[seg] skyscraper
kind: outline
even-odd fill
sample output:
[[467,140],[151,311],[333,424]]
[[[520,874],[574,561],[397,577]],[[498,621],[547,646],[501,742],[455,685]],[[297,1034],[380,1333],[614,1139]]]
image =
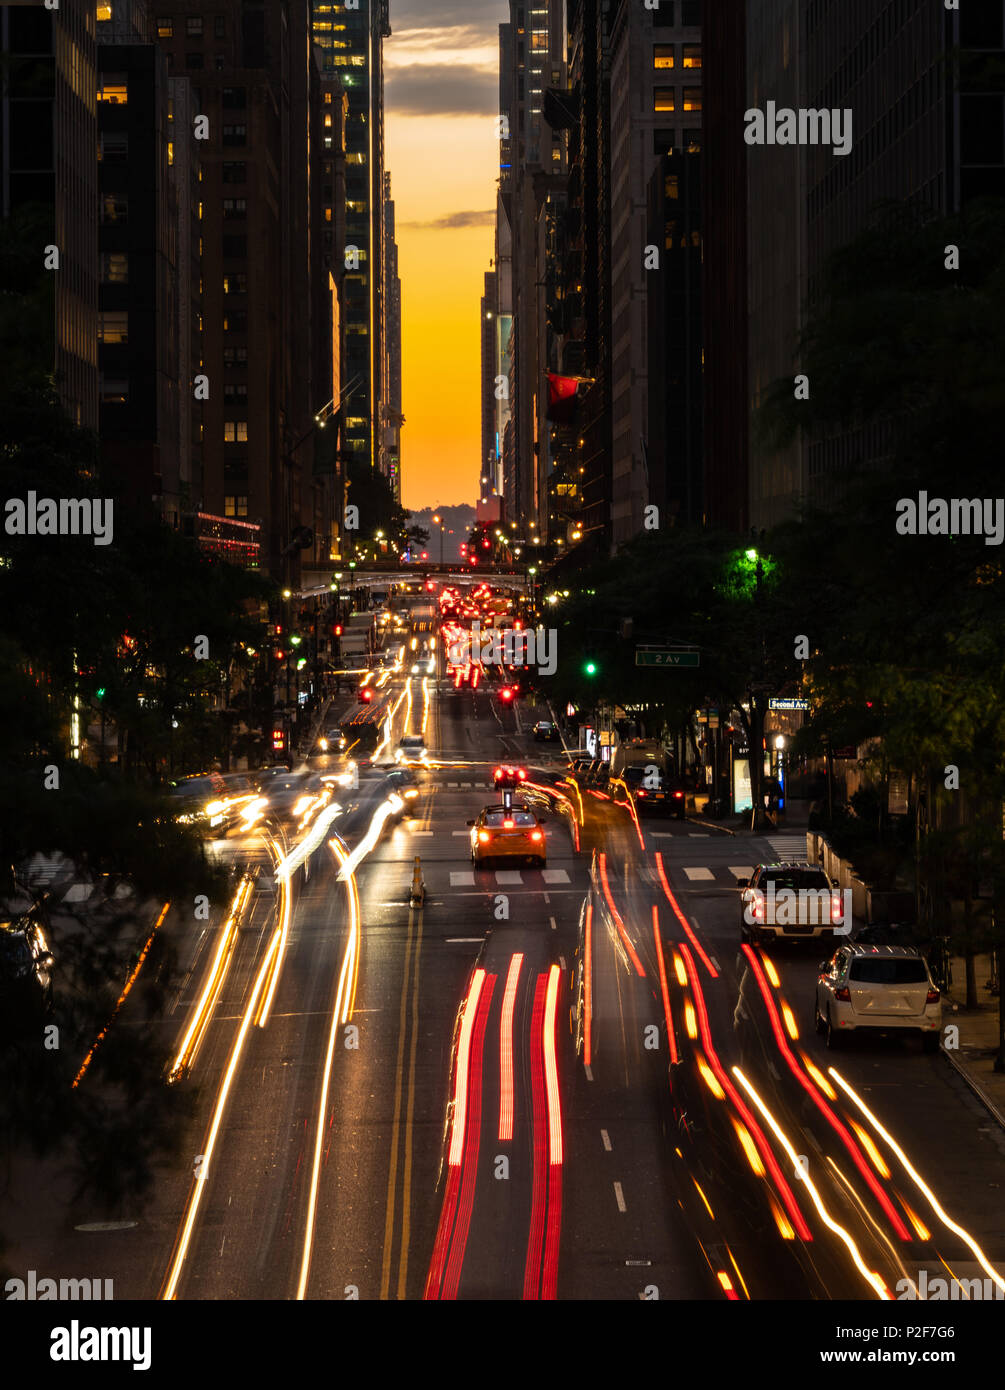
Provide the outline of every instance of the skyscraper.
[[392,460],[384,439],[387,379],[387,323],[385,247],[383,40],[391,35],[388,0],[359,0],[356,6],[312,0],[312,34],[322,51],[323,70],[340,74],[348,99],[346,138],[346,234],[342,327],[344,347],[342,386],[345,397],[342,420],[343,453],[378,469],[390,479]]

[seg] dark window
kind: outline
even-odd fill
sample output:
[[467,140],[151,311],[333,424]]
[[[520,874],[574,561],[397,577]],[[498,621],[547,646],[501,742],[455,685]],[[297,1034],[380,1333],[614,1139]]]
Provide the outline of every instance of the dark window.
[[897,985],[926,983],[928,979],[927,969],[924,961],[918,958],[884,957],[862,957],[852,960],[849,976],[849,980],[864,983],[887,984]]
[[192,70],[201,70],[203,67],[203,55],[200,53],[194,53],[190,52],[186,54],[185,60],[186,68]]
[[235,161],[224,161],[223,167],[222,181],[226,183],[242,183],[246,182],[247,176],[246,172],[247,166],[245,162]]
[[128,160],[129,154],[129,148],[128,133],[122,132],[103,131],[100,135],[99,144],[99,161],[106,162],[124,162]]
[[247,102],[247,95],[246,88],[242,87],[224,87],[222,94],[222,104],[224,108],[236,108],[241,109],[246,108]]
[[246,125],[242,124],[225,124],[223,127],[223,145],[244,145],[247,141],[247,134]]
[[1005,155],[1003,144],[1003,113],[1002,98],[998,95],[979,95],[963,94],[960,98],[961,120],[960,148],[962,162],[967,165],[978,164],[1001,164]]
[[216,15],[214,19],[214,37],[217,39],[222,39],[226,37],[226,17],[223,15]]
[[223,328],[225,332],[247,333],[247,320],[248,316],[246,311],[230,311],[228,310],[223,319]]
[[247,209],[246,199],[242,198],[227,198],[223,200],[223,215],[225,219],[245,218]]
[[247,240],[246,236],[226,235],[222,239],[222,253],[225,258],[247,258]]
[[232,405],[245,405],[247,402],[248,388],[246,384],[231,384],[227,383],[224,388],[224,398],[225,404]]
[[203,33],[203,20],[201,15],[189,15],[186,19],[186,32],[189,37],[201,37]]
[[686,27],[691,26],[696,27],[701,25],[701,7],[700,0],[682,0],[681,19],[681,24]]
[[247,362],[247,347],[225,347],[223,353],[224,366],[229,367],[244,366]]
[[1003,20],[1001,4],[988,3],[983,5],[974,5],[961,7],[959,21],[960,45],[965,48],[1001,49],[1005,43],[1003,36]]
[[232,274],[225,274],[223,278],[223,291],[225,295],[242,294],[247,294],[247,274],[244,273]]

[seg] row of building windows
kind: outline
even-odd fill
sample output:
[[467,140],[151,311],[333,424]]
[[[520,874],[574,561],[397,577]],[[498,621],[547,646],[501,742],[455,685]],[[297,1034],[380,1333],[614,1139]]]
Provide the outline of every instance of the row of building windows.
[[[203,15],[187,15],[185,19],[185,33],[187,38],[196,38],[203,37],[206,32]],[[162,39],[175,37],[175,17],[161,15],[156,18],[157,36]],[[226,15],[215,15],[213,19],[214,38],[221,39],[226,38]]]
[[[657,113],[672,112],[678,109],[676,105],[677,94],[676,89],[668,87],[655,87],[653,94],[653,111]],[[684,88],[681,94],[681,104],[680,109],[686,112],[700,112],[702,108],[702,88]]]
[[[670,70],[676,67],[676,45],[656,43],[653,47],[653,67],[657,70]],[[682,46],[681,65],[684,69],[700,69],[702,65],[702,48],[700,44],[690,45],[686,44]]]

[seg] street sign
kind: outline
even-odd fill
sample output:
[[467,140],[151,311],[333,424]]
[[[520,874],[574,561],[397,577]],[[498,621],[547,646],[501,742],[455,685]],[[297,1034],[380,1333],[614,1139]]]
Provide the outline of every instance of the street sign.
[[697,668],[700,663],[700,654],[696,651],[684,651],[665,649],[659,649],[641,650],[637,649],[635,655],[635,666],[684,667]]
[[780,698],[774,697],[769,699],[768,704],[769,710],[794,711],[807,711],[811,708],[809,701],[801,698]]

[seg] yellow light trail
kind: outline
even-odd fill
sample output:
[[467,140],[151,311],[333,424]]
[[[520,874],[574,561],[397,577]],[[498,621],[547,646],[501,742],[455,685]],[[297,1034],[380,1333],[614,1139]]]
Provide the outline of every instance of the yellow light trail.
[[152,929],[132,971],[118,999],[108,1022],[99,1034],[86,1056],[70,1088],[75,1089],[86,1072],[98,1048],[110,1029],[133,985],[143,965],[157,931],[162,924],[170,907],[170,902],[166,902]]
[[888,1300],[892,1297],[880,1275],[868,1269],[851,1234],[831,1217],[820,1196],[808,1172],[802,1169],[796,1151],[764,1102],[738,1066],[733,1066],[731,1070],[738,1081],[742,1085],[786,1152],[795,1170],[799,1172],[802,1181],[822,1221],[845,1245],[858,1271],[880,1299]]
[[168,1081],[174,1083],[191,1068],[228,972],[238,935],[238,927],[253,886],[253,877],[246,872],[242,877],[231,905],[228,917],[221,931],[219,944],[203,989],[168,1074]]
[[832,1066],[827,1069],[835,1081],[856,1104],[891,1150],[895,1153],[917,1187],[925,1197],[933,1211],[946,1227],[959,1237],[970,1248],[985,1271],[1005,1294],[1005,1280],[989,1262],[981,1247],[968,1232],[949,1217],[939,1202],[931,1188],[927,1185],[913,1166],[905,1153],[858,1094]]
[[[350,998],[355,996],[355,977],[350,990],[349,976],[357,959],[357,946],[359,931],[359,902],[353,875],[349,897],[350,911],[350,931],[339,977],[332,1015],[323,1073],[322,1086],[317,1115],[315,1141],[299,1278],[296,1299],[301,1302],[306,1296],[312,1253],[322,1152],[325,1133],[324,1121],[327,1110],[334,1051],[339,1028],[348,1019],[350,1011]],[[348,858],[345,849],[337,840],[328,843],[342,867],[341,880]]]
[[207,1185],[209,1169],[233,1080],[272,959],[278,947],[280,933],[278,927],[274,932],[265,957],[259,971],[234,1044],[217,1098],[211,1123],[203,1148],[203,1161],[189,1197],[184,1223],[175,1250],[166,1283],[161,1296],[163,1302],[175,1299],[183,1264],[187,1254],[203,1193]]

